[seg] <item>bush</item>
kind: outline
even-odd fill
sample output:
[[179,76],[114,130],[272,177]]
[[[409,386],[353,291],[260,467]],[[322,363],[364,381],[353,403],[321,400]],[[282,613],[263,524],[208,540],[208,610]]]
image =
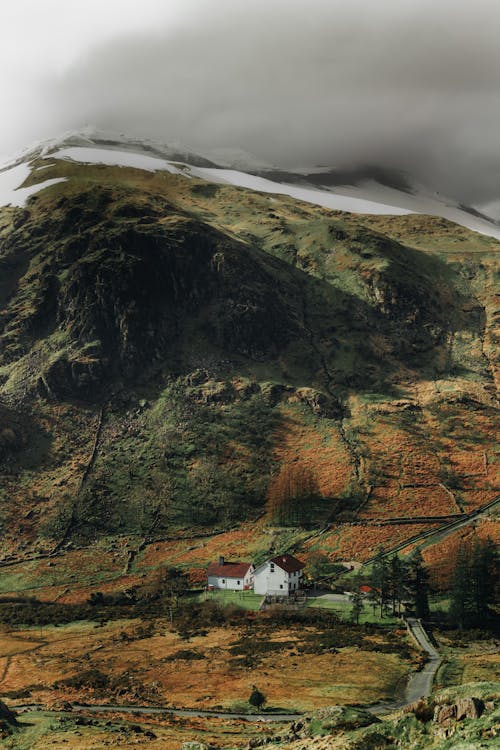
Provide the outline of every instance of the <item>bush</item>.
[[248,700],[249,700],[250,705],[258,709],[262,707],[266,701],[265,695],[255,686],[252,687],[252,692]]

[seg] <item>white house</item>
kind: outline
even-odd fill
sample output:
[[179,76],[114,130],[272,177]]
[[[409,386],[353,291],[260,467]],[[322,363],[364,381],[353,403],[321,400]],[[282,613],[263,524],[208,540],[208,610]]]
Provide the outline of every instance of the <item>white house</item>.
[[267,561],[256,568],[253,575],[254,581],[254,590],[256,594],[267,594],[275,596],[283,596],[292,595],[299,590],[301,586],[302,574],[305,564],[293,556],[285,553]]
[[235,590],[250,590],[253,585],[253,579],[254,567],[252,563],[238,562],[227,562],[221,555],[218,562],[209,563],[207,574],[209,588]]

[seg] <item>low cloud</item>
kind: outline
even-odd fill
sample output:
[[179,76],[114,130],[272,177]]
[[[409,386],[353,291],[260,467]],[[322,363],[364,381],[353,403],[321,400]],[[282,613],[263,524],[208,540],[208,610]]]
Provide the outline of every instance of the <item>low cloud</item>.
[[500,47],[498,37],[500,6],[495,0],[433,0],[337,0],[271,1],[187,0],[179,9],[177,23],[110,38],[84,50],[79,58],[57,76],[45,77],[38,89],[39,122],[56,132],[90,123],[102,128],[168,141],[176,141],[200,149],[239,147],[275,164],[285,167],[319,164],[342,167],[363,164],[377,164],[405,170],[421,180],[466,202],[480,204],[500,198]]

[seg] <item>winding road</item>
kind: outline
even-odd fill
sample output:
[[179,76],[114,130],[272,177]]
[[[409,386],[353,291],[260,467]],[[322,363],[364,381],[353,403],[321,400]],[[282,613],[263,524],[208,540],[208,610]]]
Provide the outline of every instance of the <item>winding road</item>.
[[397,701],[382,702],[366,707],[369,712],[379,715],[392,712],[418,700],[429,696],[431,692],[435,675],[441,663],[440,654],[432,644],[420,620],[415,618],[408,618],[406,621],[409,634],[420,648],[427,653],[428,658],[421,670],[413,672],[409,677],[401,700]]
[[[370,712],[377,715],[389,713],[430,694],[434,678],[441,661],[439,653],[431,643],[422,623],[417,618],[408,618],[407,622],[409,634],[429,657],[422,670],[414,672],[410,675],[403,695],[401,700],[382,702],[364,707]],[[251,722],[287,723],[299,720],[304,715],[295,713],[270,713],[254,714],[169,707],[136,706],[111,704],[89,705],[74,703],[71,710],[76,712],[137,714],[164,715],[172,715],[182,717],[236,719]],[[46,710],[43,706],[35,705],[20,705],[11,707],[19,713],[34,710]]]
[[432,645],[424,628],[420,620],[413,618],[408,618],[407,623],[410,631],[413,637],[422,649],[427,652],[429,657],[422,670],[414,673],[411,676],[406,687],[405,698],[406,703],[411,703],[422,697],[427,697],[431,691],[435,675],[441,663],[441,658],[436,648]]

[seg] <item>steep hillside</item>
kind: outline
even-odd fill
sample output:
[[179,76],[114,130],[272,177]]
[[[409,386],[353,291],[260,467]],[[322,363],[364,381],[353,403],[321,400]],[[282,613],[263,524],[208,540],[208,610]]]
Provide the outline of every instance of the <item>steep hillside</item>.
[[442,220],[421,216],[371,217],[335,212],[283,196],[268,195],[177,174],[100,165],[85,165],[51,158],[35,161],[28,183],[65,178],[30,198],[25,208],[3,208],[0,213],[0,462],[0,486],[4,555],[91,541],[105,533],[160,537],[230,527],[263,512],[269,480],[282,466],[300,462],[312,471],[322,499],[311,511],[311,522],[333,522],[339,513],[358,513],[362,519],[459,513],[483,505],[499,493],[495,446],[495,273],[500,243]]

